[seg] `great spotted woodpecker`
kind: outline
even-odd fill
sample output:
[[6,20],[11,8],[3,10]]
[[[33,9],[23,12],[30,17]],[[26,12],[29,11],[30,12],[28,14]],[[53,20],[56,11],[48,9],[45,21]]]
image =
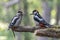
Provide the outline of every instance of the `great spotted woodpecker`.
[[22,16],[22,12],[19,10],[17,13],[12,19],[10,23],[9,28],[12,28],[14,26],[19,26],[20,22],[21,24]]
[[[18,25],[21,23],[22,17],[23,16],[22,11],[19,10],[17,13],[12,19],[9,25],[9,28],[7,29],[11,29],[14,27],[20,26]],[[12,29],[14,36],[15,36],[14,31]]]
[[33,17],[36,22],[38,22],[40,27],[46,27],[44,28],[51,27],[51,25],[44,20],[37,10],[33,10],[32,14],[30,14],[35,16]]

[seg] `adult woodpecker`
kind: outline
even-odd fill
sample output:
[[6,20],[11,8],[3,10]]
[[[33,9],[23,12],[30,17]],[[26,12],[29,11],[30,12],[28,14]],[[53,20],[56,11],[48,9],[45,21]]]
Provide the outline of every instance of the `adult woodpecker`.
[[32,14],[30,14],[35,16],[33,17],[35,21],[39,23],[38,25],[41,27],[48,28],[46,27],[51,27],[51,25],[44,20],[37,10],[33,10]]
[[[21,22],[23,13],[22,15],[22,11],[19,10],[17,13],[12,19],[9,25],[9,29],[11,29],[14,27],[20,26],[19,25]],[[14,31],[12,30],[14,35],[15,37]]]

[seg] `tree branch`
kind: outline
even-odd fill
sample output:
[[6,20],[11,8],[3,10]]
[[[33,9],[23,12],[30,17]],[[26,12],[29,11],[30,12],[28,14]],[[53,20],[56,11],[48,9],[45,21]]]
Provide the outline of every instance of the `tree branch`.
[[9,7],[13,5],[18,3],[20,1],[18,0],[12,0],[8,2],[7,3],[3,2],[0,3],[2,5],[5,7]]
[[39,27],[35,27],[25,26],[16,26],[18,27],[13,27],[12,30],[18,32],[33,32],[37,29],[41,29]]
[[[13,27],[12,30],[18,32],[31,32],[36,34],[34,35],[40,36],[51,37],[60,38],[60,27],[56,27],[46,28],[42,28],[38,26],[34,27],[28,26],[16,26],[18,27]],[[28,27],[28,28],[27,29],[27,27]]]
[[19,2],[19,0],[13,0],[4,4],[6,5],[4,6],[9,7]]
[[55,28],[57,29],[53,28],[48,28],[46,29],[40,29],[35,31],[35,33],[37,36],[41,36],[50,37],[60,38],[60,29]]

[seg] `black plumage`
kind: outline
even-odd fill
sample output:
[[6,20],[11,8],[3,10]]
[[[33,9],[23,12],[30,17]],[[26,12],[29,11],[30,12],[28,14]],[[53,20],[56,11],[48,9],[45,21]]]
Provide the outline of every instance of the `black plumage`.
[[13,32],[14,38],[15,36],[14,32],[13,29],[14,31],[13,27],[15,27],[19,26],[20,22],[21,24],[22,16],[23,16],[22,11],[19,10],[17,13],[12,19],[9,25],[9,28],[7,29],[11,29]]
[[20,22],[21,24],[22,17],[22,13],[23,12],[19,11],[17,13],[12,19],[9,25],[9,28],[12,28],[14,26],[19,26]]
[[51,25],[44,20],[42,16],[41,16],[37,10],[33,10],[33,13],[31,13],[35,16],[33,17],[35,21],[39,23],[39,26],[41,24],[46,27],[51,27]]

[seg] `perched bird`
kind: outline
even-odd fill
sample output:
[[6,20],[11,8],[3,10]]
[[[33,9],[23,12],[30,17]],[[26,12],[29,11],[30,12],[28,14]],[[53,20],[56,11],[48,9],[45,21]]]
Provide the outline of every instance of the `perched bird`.
[[9,25],[9,28],[12,28],[14,26],[19,26],[19,24],[20,24],[22,19],[22,15],[23,15],[21,11],[19,10],[17,13],[12,19]]
[[33,17],[36,22],[38,22],[40,27],[46,27],[44,28],[51,27],[51,25],[44,20],[37,10],[33,10],[32,14],[29,15],[34,15],[34,17]]
[[17,13],[12,19],[9,25],[9,28],[7,29],[11,29],[13,31],[14,36],[15,36],[14,31],[12,29],[14,27],[20,26],[18,25],[21,23],[22,17],[23,16],[22,11],[19,10]]

